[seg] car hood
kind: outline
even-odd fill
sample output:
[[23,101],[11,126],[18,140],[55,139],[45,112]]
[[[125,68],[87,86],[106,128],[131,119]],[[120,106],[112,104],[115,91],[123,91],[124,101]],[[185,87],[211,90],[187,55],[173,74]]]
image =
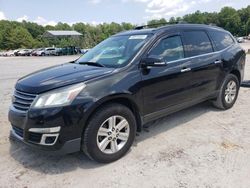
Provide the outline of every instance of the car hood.
[[87,80],[101,76],[113,72],[114,68],[95,67],[95,66],[82,65],[74,63],[67,63],[65,64],[59,65],[44,69],[33,73],[19,79],[16,84],[16,89],[24,92],[37,94],[45,92],[53,89],[72,84],[83,82]]

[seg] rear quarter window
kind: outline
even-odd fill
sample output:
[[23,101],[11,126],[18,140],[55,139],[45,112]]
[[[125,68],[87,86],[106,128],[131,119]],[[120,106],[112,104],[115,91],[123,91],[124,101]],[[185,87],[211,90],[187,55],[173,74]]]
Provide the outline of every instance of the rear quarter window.
[[217,51],[222,50],[226,48],[235,43],[231,36],[227,33],[219,31],[209,31],[209,33],[215,45]]
[[202,31],[184,31],[183,34],[184,42],[184,46],[187,58],[188,57],[190,57],[205,54],[213,52],[213,50],[212,45],[208,36],[206,32]]

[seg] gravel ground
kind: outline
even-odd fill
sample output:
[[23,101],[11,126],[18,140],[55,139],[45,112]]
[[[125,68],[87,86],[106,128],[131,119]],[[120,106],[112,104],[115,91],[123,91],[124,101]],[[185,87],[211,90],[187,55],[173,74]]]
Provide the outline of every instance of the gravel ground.
[[[80,187],[171,187],[204,187],[208,188],[213,187],[246,187],[250,187],[250,162],[249,158],[250,154],[250,120],[248,112],[250,105],[250,89],[242,88],[237,102],[233,108],[227,111],[221,111],[211,107],[209,103],[204,103],[176,113],[147,125],[150,126],[138,135],[132,148],[125,157],[114,163],[103,165],[91,161],[81,153],[77,153],[64,156],[51,156],[31,149],[17,142],[10,142],[8,138],[10,127],[7,117],[8,110],[14,85],[17,79],[22,76],[29,73],[42,68],[76,59],[76,55],[67,57],[22,57],[6,58],[0,57],[0,100],[1,104],[0,113],[0,187]],[[248,54],[245,79],[250,79],[250,57]]]

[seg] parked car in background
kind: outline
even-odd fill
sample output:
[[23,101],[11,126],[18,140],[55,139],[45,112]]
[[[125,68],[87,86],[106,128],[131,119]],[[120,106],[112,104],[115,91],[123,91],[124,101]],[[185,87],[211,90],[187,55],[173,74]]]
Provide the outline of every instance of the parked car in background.
[[81,49],[81,54],[83,54],[87,53],[90,49]]
[[0,54],[0,56],[5,56],[3,57],[8,56],[9,53],[11,53],[11,51],[1,51]]
[[57,55],[57,49],[53,47],[49,47],[47,48],[41,48],[37,49],[34,51],[33,51],[32,55],[37,56],[48,56]]
[[71,55],[80,54],[81,52],[80,48],[73,46],[68,46],[66,47],[60,48],[58,51],[58,55]]
[[237,42],[239,43],[243,43],[244,42],[244,38],[242,37],[237,37]]
[[16,53],[20,50],[7,50],[9,51],[4,51],[0,52],[0,56],[16,56]]
[[24,49],[17,52],[18,57],[19,56],[30,56],[33,50],[31,49]]
[[45,48],[44,51],[45,55],[48,56],[57,55],[57,49],[53,47],[48,47],[50,48]]
[[15,49],[14,55],[17,56],[18,56],[18,52],[23,49],[17,49],[16,51]]
[[39,49],[33,49],[32,54],[31,52],[31,56],[36,56],[36,51]]
[[12,50],[10,50],[6,52],[6,56],[14,56],[14,51]]
[[62,49],[63,48],[56,48],[56,55],[59,56],[60,56]]
[[0,53],[0,56],[53,56],[66,55],[70,55],[81,54],[81,50],[79,47],[71,46],[66,46],[68,47],[61,48],[49,47],[45,48],[31,49],[19,49],[15,50],[3,51]]
[[42,52],[44,52],[44,48],[39,48],[35,50],[30,54],[33,56],[42,56]]

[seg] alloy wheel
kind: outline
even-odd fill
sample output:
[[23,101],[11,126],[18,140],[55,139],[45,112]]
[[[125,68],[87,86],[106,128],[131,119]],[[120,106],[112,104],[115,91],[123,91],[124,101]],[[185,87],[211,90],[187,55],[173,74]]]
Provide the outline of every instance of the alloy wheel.
[[235,81],[231,80],[232,81],[229,81],[226,87],[225,94],[225,99],[226,103],[231,104],[234,100],[236,96],[237,92],[237,85]]
[[124,117],[115,115],[117,116],[112,116],[105,120],[100,127],[97,133],[97,145],[98,147],[103,153],[108,154],[113,154],[117,152],[122,149],[127,142],[129,137],[130,131],[129,124],[127,120]]

